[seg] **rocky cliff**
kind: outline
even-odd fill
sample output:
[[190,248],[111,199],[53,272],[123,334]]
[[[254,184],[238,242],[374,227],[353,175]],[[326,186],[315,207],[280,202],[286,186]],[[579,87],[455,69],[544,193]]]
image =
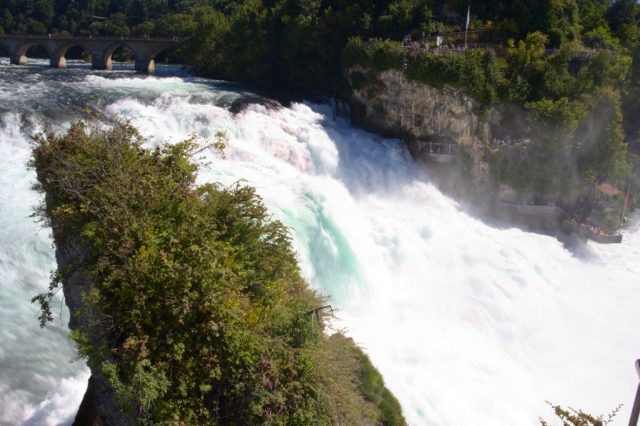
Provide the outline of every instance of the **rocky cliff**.
[[[446,86],[434,87],[407,79],[402,71],[391,69],[377,74],[360,67],[353,67],[348,72],[352,88],[351,101],[352,117],[355,124],[384,135],[402,138],[416,161],[425,165],[431,176],[444,190],[469,202],[491,216],[547,231],[555,231],[559,229],[561,215],[556,208],[551,215],[544,205],[539,210],[532,207],[525,214],[512,208],[513,204],[532,202],[529,194],[519,193],[509,186],[492,179],[490,161],[491,155],[501,149],[510,156],[518,157],[526,154],[529,140],[521,135],[527,120],[526,114],[519,109],[503,105],[488,107],[482,105],[460,89]],[[434,162],[431,154],[436,146],[455,146],[455,160],[445,164]]]
[[[488,171],[484,159],[484,148],[488,143],[490,136],[490,128],[486,118],[487,112],[474,100],[459,89],[447,87],[437,88],[406,79],[400,70],[388,70],[379,74],[374,84],[353,90],[352,101],[355,105],[355,119],[366,126],[383,132],[392,131],[405,132],[413,137],[406,138],[410,150],[416,160],[425,161],[428,141],[445,139],[462,147],[473,158],[474,176],[482,182],[486,181]],[[366,73],[364,69],[355,69],[355,73]]]
[[[59,271],[68,271],[63,284],[64,299],[70,313],[69,327],[72,331],[83,325],[96,320],[91,313],[83,309],[83,299],[91,290],[94,286],[93,280],[83,271],[78,267],[89,257],[90,251],[87,247],[80,245],[76,237],[69,235],[64,235],[62,231],[56,224],[52,223],[53,234],[56,247],[56,259]],[[94,426],[121,425],[125,426],[133,424],[130,417],[123,414],[117,407],[113,391],[104,375],[90,365],[92,371],[84,397],[73,424],[77,426],[89,425]],[[89,337],[97,340],[100,336]]]

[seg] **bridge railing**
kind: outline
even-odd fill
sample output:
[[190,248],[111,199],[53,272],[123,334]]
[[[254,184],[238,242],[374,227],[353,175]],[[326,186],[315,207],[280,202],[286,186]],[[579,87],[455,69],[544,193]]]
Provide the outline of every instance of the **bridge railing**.
[[51,39],[60,40],[76,40],[99,41],[121,41],[160,42],[182,42],[187,39],[183,37],[140,37],[118,36],[112,36],[108,37],[102,36],[91,36],[57,35],[53,33],[50,35],[16,34],[6,34],[0,35],[0,39],[14,39],[37,40],[47,40]]

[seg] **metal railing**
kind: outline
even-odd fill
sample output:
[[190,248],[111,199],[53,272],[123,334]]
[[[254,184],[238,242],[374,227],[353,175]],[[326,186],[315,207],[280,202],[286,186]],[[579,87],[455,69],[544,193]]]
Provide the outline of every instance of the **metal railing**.
[[59,35],[53,34],[49,35],[19,34],[5,34],[0,35],[0,39],[14,39],[37,40],[72,40],[95,41],[130,41],[153,42],[182,42],[186,40],[186,38],[177,36],[173,37],[149,37],[137,36],[133,37],[129,36],[103,36],[81,35]]

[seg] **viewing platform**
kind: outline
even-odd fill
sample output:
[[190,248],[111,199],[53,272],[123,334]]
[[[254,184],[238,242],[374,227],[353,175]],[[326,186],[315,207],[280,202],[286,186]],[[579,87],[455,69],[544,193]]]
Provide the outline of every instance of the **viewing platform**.
[[430,161],[437,163],[450,163],[454,161],[458,150],[458,145],[453,142],[447,142],[427,140],[420,140],[424,145],[426,158]]
[[[431,36],[413,40],[408,35],[402,42],[402,47],[409,51],[424,52],[428,52],[435,55],[447,55],[462,54],[470,50],[493,50],[497,56],[506,56],[508,52],[516,47],[508,47],[501,43],[480,41],[483,31],[468,31],[469,40],[468,44],[463,42],[465,34],[464,32],[447,33],[435,36]],[[585,61],[593,58],[599,54],[601,50],[593,49],[587,49],[573,52],[572,59]],[[543,54],[545,56],[551,56],[561,51],[557,48],[546,48]]]

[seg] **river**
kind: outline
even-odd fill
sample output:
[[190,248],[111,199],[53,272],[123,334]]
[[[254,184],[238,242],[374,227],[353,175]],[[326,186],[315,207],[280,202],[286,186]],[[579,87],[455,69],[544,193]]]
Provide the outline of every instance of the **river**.
[[473,217],[431,184],[428,172],[417,167],[400,141],[385,139],[353,128],[346,120],[333,118],[328,105],[296,101],[283,108],[261,100],[251,89],[228,83],[198,79],[176,69],[159,67],[159,76],[139,76],[126,69],[110,72],[91,71],[86,65],[71,61],[69,70],[54,70],[37,61],[26,67],[9,66],[7,58],[0,58],[0,312],[0,425],[49,425],[70,424],[84,392],[89,372],[67,336],[68,313],[61,299],[56,307],[56,322],[40,330],[31,296],[47,287],[49,274],[55,264],[50,232],[29,215],[42,199],[32,188],[35,173],[26,167],[30,156],[30,135],[46,127],[61,131],[72,120],[85,116],[128,117],[148,138],[148,146],[179,141],[194,133],[207,141],[220,130],[230,138],[224,158],[215,152],[203,152],[198,181],[245,182],[256,187],[274,216],[289,226],[302,269],[312,286],[327,294],[339,312],[339,323],[366,351],[400,401],[406,418],[413,425],[536,425],[538,417],[553,418],[545,400],[601,415],[624,403],[615,425],[627,422],[638,379],[632,364],[640,354],[640,215],[631,216],[621,245],[601,246],[589,243],[575,255],[553,238],[514,229],[497,229]]

